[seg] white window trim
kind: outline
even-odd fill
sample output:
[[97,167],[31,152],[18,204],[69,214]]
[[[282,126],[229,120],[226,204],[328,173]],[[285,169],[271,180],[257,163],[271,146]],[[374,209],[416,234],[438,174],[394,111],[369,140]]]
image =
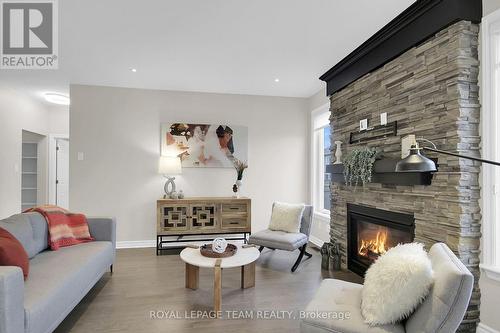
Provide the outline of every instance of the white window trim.
[[[499,146],[498,141],[500,137],[497,133],[500,120],[494,111],[500,105],[499,96],[492,93],[496,90],[500,89],[499,82],[495,82],[495,77],[491,73],[491,69],[498,64],[493,63],[493,50],[494,44],[493,35],[497,30],[500,34],[500,10],[499,10],[483,18],[481,30],[482,30],[481,40],[482,48],[481,70],[482,80],[481,84],[482,104],[481,114],[482,126],[482,155],[488,159],[498,160],[500,156],[498,156]],[[480,266],[486,276],[492,279],[500,281],[500,227],[499,225],[500,213],[496,206],[499,194],[500,170],[498,167],[483,163],[482,172],[482,259]]]
[[[328,113],[330,108],[330,103],[327,103],[315,109],[311,112],[310,125],[310,168],[310,201],[313,205],[314,211],[314,215],[319,221],[330,222],[330,210],[319,210],[316,206],[317,201],[321,199],[322,193],[319,194],[321,198],[316,199],[317,194],[316,173],[318,169],[323,163],[320,164],[319,162],[315,160],[315,153],[319,147],[316,147],[315,132],[319,127],[315,126],[315,118],[319,115],[324,113]],[[319,156],[323,156],[322,154]]]

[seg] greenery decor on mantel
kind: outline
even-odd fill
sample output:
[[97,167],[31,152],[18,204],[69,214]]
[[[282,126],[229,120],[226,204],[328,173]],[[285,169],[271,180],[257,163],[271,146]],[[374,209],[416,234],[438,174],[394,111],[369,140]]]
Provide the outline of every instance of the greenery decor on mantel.
[[351,151],[345,156],[343,160],[344,170],[344,177],[346,185],[353,186],[357,186],[361,182],[364,186],[371,181],[372,177],[373,166],[375,161],[379,154],[375,148],[366,148],[355,149]]

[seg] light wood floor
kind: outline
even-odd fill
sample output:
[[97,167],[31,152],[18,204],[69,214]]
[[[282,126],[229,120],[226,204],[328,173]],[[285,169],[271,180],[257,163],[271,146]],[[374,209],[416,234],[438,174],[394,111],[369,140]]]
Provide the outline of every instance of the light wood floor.
[[[207,333],[224,332],[263,332],[299,332],[299,320],[280,320],[220,319],[150,319],[150,311],[178,311],[184,317],[185,311],[198,310],[212,311],[213,302],[213,269],[200,269],[200,278],[199,289],[195,291],[185,288],[184,271],[184,264],[177,255],[155,256],[155,249],[128,249],[118,251],[113,275],[106,274],[58,328],[55,332],[59,333],[66,332],[78,333],[83,332],[199,332]],[[273,251],[266,248],[257,262],[256,275],[256,287],[248,289],[240,289],[240,269],[227,269],[223,270],[222,310],[266,310],[299,311],[304,309],[313,296],[323,278],[333,277],[359,283],[362,279],[350,272],[336,272],[335,274],[320,270],[321,260],[318,250],[310,248],[313,257],[302,262],[297,271],[293,274],[289,271],[299,252]]]

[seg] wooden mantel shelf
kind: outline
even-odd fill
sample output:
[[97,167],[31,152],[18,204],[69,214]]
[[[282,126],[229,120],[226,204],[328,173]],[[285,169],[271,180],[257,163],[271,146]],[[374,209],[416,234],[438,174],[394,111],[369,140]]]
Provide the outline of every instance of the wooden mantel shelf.
[[[397,185],[404,185],[408,186],[417,185],[431,185],[433,173],[429,172],[407,172],[403,173],[395,172],[396,165],[399,160],[389,159],[382,159],[375,162],[372,174],[372,183],[390,184]],[[344,168],[343,164],[334,164],[332,165],[327,165],[325,173],[331,173],[331,179],[333,183],[340,183],[345,184],[344,172]]]

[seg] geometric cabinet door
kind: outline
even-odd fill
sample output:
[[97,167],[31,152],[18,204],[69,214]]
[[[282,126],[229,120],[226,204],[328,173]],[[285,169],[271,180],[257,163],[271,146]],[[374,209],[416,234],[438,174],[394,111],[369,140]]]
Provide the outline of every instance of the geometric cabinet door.
[[196,229],[203,229],[205,230],[210,229],[214,229],[217,227],[216,208],[216,204],[209,204],[201,203],[199,204],[191,204],[191,209],[192,227]]
[[184,230],[188,230],[189,224],[188,225],[189,209],[189,205],[175,205],[171,206],[163,206],[160,208],[161,222],[161,228],[164,230],[177,230],[181,231]]

